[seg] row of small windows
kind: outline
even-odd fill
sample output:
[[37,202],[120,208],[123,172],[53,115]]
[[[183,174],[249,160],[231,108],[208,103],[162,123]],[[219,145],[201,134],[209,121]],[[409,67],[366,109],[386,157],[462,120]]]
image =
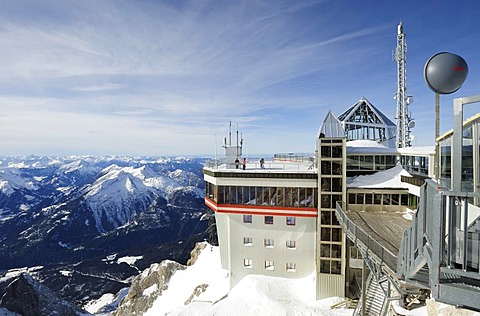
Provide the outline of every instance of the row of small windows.
[[348,193],[348,203],[351,204],[374,205],[396,205],[409,206],[409,194],[374,193]]
[[[243,240],[244,246],[247,247],[252,247],[253,245],[253,238],[251,237],[244,237]],[[292,249],[292,250],[296,249],[296,241],[294,240],[287,240],[285,244],[287,249]],[[275,240],[266,238],[265,240],[264,238],[264,247],[269,248],[274,248],[274,241]]]
[[395,167],[397,162],[397,158],[396,155],[348,155],[346,162],[347,167],[347,171],[360,170],[370,171],[375,170],[386,170]]
[[[268,271],[273,271],[275,270],[275,266],[274,261],[269,260],[265,260],[264,263],[264,269]],[[285,270],[288,272],[296,272],[296,263],[287,262],[285,265]],[[253,268],[253,260],[251,259],[244,259],[244,267],[249,269]]]
[[[285,217],[286,225],[287,225],[291,226],[296,225],[296,217],[292,217],[289,216]],[[272,216],[264,216],[264,223],[268,225],[273,225],[274,221],[274,217]],[[252,223],[253,219],[253,216],[250,214],[244,214],[243,217],[243,222],[246,223]]]
[[233,186],[219,186],[217,187],[206,181],[206,196],[220,204],[233,204],[252,205],[271,206],[294,207],[303,208],[301,207],[317,208],[316,196],[318,190],[314,188],[272,187]]

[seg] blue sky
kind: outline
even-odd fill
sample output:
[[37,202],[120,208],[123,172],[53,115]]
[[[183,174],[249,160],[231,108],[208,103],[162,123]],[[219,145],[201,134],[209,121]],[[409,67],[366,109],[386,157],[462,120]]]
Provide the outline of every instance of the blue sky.
[[[434,136],[434,95],[424,83],[423,65],[435,53],[447,51],[461,55],[469,64],[469,75],[462,88],[453,94],[441,96],[441,133],[452,127],[452,98],[480,94],[480,20],[478,16],[480,5],[477,1],[278,1],[216,1],[196,0],[188,1],[130,0],[100,1],[0,0],[0,155],[193,155],[214,154],[216,137],[218,149],[227,133],[229,120],[242,131],[246,155],[283,152],[314,152],[316,131],[330,109],[337,115],[364,96],[393,120],[396,104],[392,97],[396,91],[396,65],[391,56],[396,44],[396,25],[402,20],[407,38],[407,89],[416,101],[409,107],[416,121],[414,145],[422,146],[432,144]],[[478,104],[466,108],[466,115],[477,112]]]

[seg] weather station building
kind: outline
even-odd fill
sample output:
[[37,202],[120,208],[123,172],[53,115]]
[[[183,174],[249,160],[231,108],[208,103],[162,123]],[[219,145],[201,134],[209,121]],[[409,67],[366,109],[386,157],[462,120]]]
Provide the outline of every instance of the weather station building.
[[[396,124],[363,97],[338,116],[329,111],[315,136],[316,152],[311,154],[276,154],[272,161],[241,164],[243,140],[235,145],[225,141],[225,159],[207,163],[204,169],[206,205],[215,212],[222,265],[230,274],[230,287],[235,286],[245,275],[256,274],[289,278],[301,278],[314,274],[316,299],[334,296],[359,299],[354,315],[386,315],[396,300],[399,306],[410,308],[427,299],[469,309],[480,310],[480,182],[480,113],[464,121],[462,106],[480,102],[480,96],[454,99],[453,130],[439,136],[436,127],[436,146],[416,148],[411,146],[413,138],[410,132],[414,125],[407,107],[413,100],[406,92],[405,75],[405,38],[402,23],[398,26],[396,59],[398,68]],[[441,52],[430,59],[424,68],[427,84],[436,94],[447,94],[458,90],[465,79],[468,68],[461,56]],[[430,311],[435,314],[435,304]]]
[[360,186],[348,187],[349,177],[370,175],[397,167],[398,152],[395,146],[395,124],[365,98],[362,98],[337,117],[329,111],[316,136],[316,154],[275,154],[273,161],[248,163],[244,171],[242,164],[236,165],[234,160],[243,161],[242,148],[243,140],[233,146],[230,142],[224,144],[226,160],[209,163],[204,169],[206,187],[205,202],[215,213],[223,267],[230,271],[230,279],[232,288],[247,274],[260,274],[290,278],[302,278],[313,274],[316,278],[316,295],[318,299],[334,296],[343,297],[350,294],[350,285],[355,279],[359,256],[355,254],[353,263],[349,263],[350,253],[354,253],[335,214],[336,203],[350,203],[353,208],[386,210],[397,212],[411,204],[412,197],[407,185],[379,188],[373,194],[371,189]]

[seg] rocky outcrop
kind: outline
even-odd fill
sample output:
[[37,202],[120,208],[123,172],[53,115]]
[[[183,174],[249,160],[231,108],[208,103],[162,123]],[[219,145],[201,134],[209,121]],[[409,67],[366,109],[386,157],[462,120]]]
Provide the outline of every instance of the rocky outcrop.
[[[184,270],[188,267],[170,260],[165,260],[158,264],[154,264],[133,279],[132,284],[127,296],[121,302],[117,310],[113,315],[118,316],[143,315],[147,310],[151,308],[156,299],[168,288],[168,283],[177,270]],[[202,250],[209,245],[205,242],[199,242],[191,252],[191,258],[187,261],[187,266],[193,265],[196,261]],[[193,299],[205,291],[208,286],[207,284],[200,284],[194,291],[185,304],[189,304]]]
[[57,296],[47,287],[34,280],[30,275],[23,273],[17,279],[10,283],[5,293],[0,300],[0,306],[12,312],[25,316],[59,315],[66,316],[91,315],[76,306],[63,300]]
[[198,244],[197,242],[194,248],[190,253],[190,258],[187,262],[187,266],[190,266],[194,264],[197,260],[199,255],[200,255],[201,251],[207,247],[208,243],[204,242],[199,242]]
[[185,269],[187,267],[176,262],[168,260],[164,260],[159,264],[152,264],[149,269],[144,270],[142,273],[133,279],[130,289],[127,295],[120,304],[117,310],[113,315],[118,316],[142,315],[152,306],[154,301],[168,288],[168,283],[176,271]]
[[204,292],[205,292],[207,288],[210,285],[206,284],[201,284],[196,287],[193,292],[190,296],[185,302],[184,304],[186,305],[190,304],[193,300]]

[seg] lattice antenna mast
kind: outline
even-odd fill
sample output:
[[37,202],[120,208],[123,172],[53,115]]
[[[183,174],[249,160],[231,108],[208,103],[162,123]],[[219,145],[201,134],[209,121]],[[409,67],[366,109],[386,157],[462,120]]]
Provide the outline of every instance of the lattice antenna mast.
[[415,126],[414,122],[410,117],[408,111],[408,105],[413,102],[412,96],[407,96],[406,79],[406,54],[407,50],[406,43],[406,37],[403,31],[403,24],[401,21],[397,28],[397,46],[394,55],[395,60],[397,63],[397,91],[394,98],[397,101],[396,116],[397,133],[396,134],[396,147],[399,148],[409,147],[413,138],[411,134],[411,129]]

